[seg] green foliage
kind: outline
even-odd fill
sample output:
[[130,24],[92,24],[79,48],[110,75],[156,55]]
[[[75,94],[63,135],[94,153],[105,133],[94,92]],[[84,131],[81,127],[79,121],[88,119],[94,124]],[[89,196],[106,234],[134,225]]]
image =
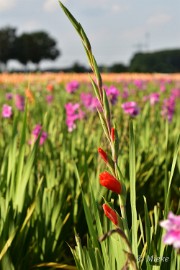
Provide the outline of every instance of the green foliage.
[[47,59],[54,60],[58,57],[59,53],[59,52],[56,47],[56,43],[54,39],[49,36],[46,32],[40,31],[41,32],[25,33],[22,34],[16,38],[15,47],[15,58],[22,63],[25,64],[30,61],[31,62],[37,64],[42,60]]
[[[1,118],[0,125],[0,202],[0,269],[26,269],[42,267],[43,268],[50,267],[52,262],[52,268],[60,268],[75,269],[70,265],[74,264],[68,245],[74,246],[74,229],[81,228],[80,236],[85,236],[87,229],[82,202],[80,185],[76,179],[76,174],[75,165],[77,166],[80,176],[80,182],[87,194],[90,190],[90,183],[95,184],[97,193],[99,193],[100,188],[97,181],[97,174],[94,170],[97,158],[96,153],[96,142],[101,140],[101,129],[96,133],[96,137],[89,135],[89,128],[94,120],[94,114],[88,120],[84,120],[73,133],[68,133],[65,123],[64,105],[68,98],[64,89],[64,85],[57,85],[54,94],[56,101],[53,106],[48,106],[45,102],[45,86],[41,85],[43,91],[38,92],[38,85],[32,85],[33,92],[35,97],[35,104],[28,104],[27,108],[27,112],[17,112],[13,103],[14,112],[13,119],[5,119]],[[31,134],[33,127],[38,123],[42,123],[44,128],[48,134],[48,138],[44,146],[39,146],[38,141],[33,145],[27,144],[31,138]],[[13,87],[7,85],[7,91],[16,92]],[[0,102],[4,102],[4,93],[1,92],[2,97]],[[25,86],[21,85],[19,94]]]
[[129,68],[123,64],[119,63],[114,63],[116,64],[111,65],[108,69],[109,72],[114,73],[128,72],[129,70]]
[[30,33],[23,33],[17,37],[15,28],[8,27],[0,29],[0,62],[5,64],[11,59],[16,59],[21,63],[25,65],[29,62],[31,62],[38,65],[40,61],[46,59],[54,60],[60,55],[60,51],[56,48],[56,41],[47,33],[43,31],[39,31]]
[[141,53],[136,53],[131,60],[129,68],[129,71],[134,72],[154,72],[167,73],[171,73],[180,72],[180,50],[178,49],[170,49],[168,50],[164,50],[155,52]]
[[14,41],[15,43],[16,33],[16,29],[14,28],[9,27],[5,27],[1,29],[0,30],[0,63],[2,63],[6,64],[8,60],[12,58],[13,57]]

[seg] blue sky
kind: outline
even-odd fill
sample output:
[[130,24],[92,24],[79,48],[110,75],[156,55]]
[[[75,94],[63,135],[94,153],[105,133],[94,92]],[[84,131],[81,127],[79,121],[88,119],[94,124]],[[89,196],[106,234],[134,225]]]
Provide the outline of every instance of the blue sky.
[[[104,64],[109,65],[120,62],[126,64],[128,64],[134,53],[139,50],[144,51],[152,51],[169,48],[180,48],[180,36],[179,32],[180,26],[180,0],[86,0],[64,0],[63,2],[69,9],[84,28],[91,42],[94,54],[97,60],[98,64]],[[42,62],[41,67],[48,67],[52,66],[65,67],[72,65],[75,61],[88,66],[86,57],[80,40],[75,31],[60,8],[57,0],[0,0],[0,27],[7,26],[12,26],[17,28],[17,33],[20,34],[25,31],[27,32],[39,30],[45,30],[58,41],[58,46],[62,52],[62,54],[55,63],[48,61]],[[16,62],[11,62],[10,66],[16,66]]]

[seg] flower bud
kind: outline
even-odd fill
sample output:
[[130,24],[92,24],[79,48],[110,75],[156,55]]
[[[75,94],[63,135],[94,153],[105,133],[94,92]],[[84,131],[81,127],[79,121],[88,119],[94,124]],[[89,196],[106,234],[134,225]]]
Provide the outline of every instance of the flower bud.
[[118,194],[120,194],[122,190],[122,186],[120,182],[112,175],[106,171],[104,172],[103,172],[99,175],[100,183],[101,185],[114,192]]
[[98,148],[98,153],[99,153],[101,157],[104,161],[106,164],[108,162],[108,158],[106,153],[105,152],[102,148]]
[[118,225],[118,217],[116,212],[110,207],[106,204],[103,204],[103,206],[104,214],[116,225]]
[[111,128],[111,138],[114,143],[115,140],[115,128]]

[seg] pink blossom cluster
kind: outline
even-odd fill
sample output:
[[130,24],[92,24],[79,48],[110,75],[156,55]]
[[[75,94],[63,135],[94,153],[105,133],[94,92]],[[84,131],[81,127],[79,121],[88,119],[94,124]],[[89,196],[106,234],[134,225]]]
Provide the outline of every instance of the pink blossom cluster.
[[160,81],[160,88],[159,88],[161,92],[165,92],[167,88],[168,85],[172,83],[173,82],[169,79],[163,79],[161,80]]
[[2,117],[5,118],[10,118],[12,115],[12,107],[6,104],[4,104],[2,108]]
[[7,100],[9,100],[13,99],[13,94],[9,92],[8,94],[7,92],[5,96]]
[[127,99],[129,96],[129,91],[127,86],[125,87],[124,88],[122,94],[122,98],[125,99]]
[[164,118],[168,119],[169,122],[171,122],[175,111],[175,100],[174,96],[172,96],[168,97],[170,98],[164,99],[162,109],[161,114]]
[[140,110],[136,102],[132,101],[128,101],[130,102],[126,102],[121,105],[122,109],[123,109],[125,114],[128,114],[133,117],[138,115]]
[[133,81],[133,82],[137,89],[138,88],[140,90],[144,90],[146,86],[146,82],[144,80],[140,79],[137,79]]
[[150,104],[153,105],[154,105],[159,102],[160,94],[156,92],[152,93],[150,95],[146,96],[143,97],[144,102],[145,101],[149,100]]
[[175,88],[171,89],[171,96],[173,96],[176,100],[176,98],[180,98],[180,88]]
[[105,90],[107,95],[108,96],[111,103],[113,105],[117,102],[119,94],[119,90],[114,86],[113,85],[109,87],[105,86],[104,87]]
[[96,110],[96,108],[100,109],[101,107],[99,100],[90,93],[81,93],[80,97],[83,104],[88,110],[92,111]]
[[79,82],[78,82],[74,80],[74,81],[69,82],[66,86],[66,91],[69,93],[74,93],[79,87]]
[[152,92],[149,96],[149,100],[151,105],[153,105],[159,102],[160,94],[155,92],[153,94]]
[[166,84],[163,82],[161,82],[160,86],[160,90],[161,92],[165,92],[166,90]]
[[15,96],[15,102],[16,108],[20,111],[24,111],[25,104],[25,100],[24,96],[17,94]]
[[172,246],[176,249],[179,249],[180,247],[180,215],[175,215],[171,212],[169,212],[167,220],[161,221],[159,225],[165,229],[166,229],[166,233],[163,239],[164,243],[170,245],[174,245]]
[[40,134],[40,142],[39,140],[40,145],[43,145],[46,140],[48,136],[48,134],[44,131],[43,130],[41,125],[39,124],[37,124],[33,130],[32,133],[33,139],[34,140],[30,141],[30,145],[31,144],[37,140]]
[[46,97],[46,101],[49,105],[50,104],[52,103],[54,98],[53,95],[47,95]]
[[[5,98],[8,100],[12,100],[14,96],[15,101],[15,105],[18,110],[20,111],[24,111],[25,104],[25,100],[24,96],[17,94],[15,96],[11,93],[10,92],[5,94]],[[12,115],[12,107],[6,104],[4,104],[2,108],[2,117],[6,118],[10,118]]]
[[72,104],[74,103],[68,103],[65,105],[66,115],[66,124],[68,128],[68,131],[71,132],[76,128],[76,124],[75,123],[78,119],[82,119],[84,116],[84,112],[80,109],[80,105],[78,103]]

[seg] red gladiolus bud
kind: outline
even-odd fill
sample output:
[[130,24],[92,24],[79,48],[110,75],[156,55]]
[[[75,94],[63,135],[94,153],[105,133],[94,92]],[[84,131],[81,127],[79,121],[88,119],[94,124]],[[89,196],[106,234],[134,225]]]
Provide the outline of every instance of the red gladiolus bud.
[[115,140],[115,128],[111,128],[111,138],[114,143]]
[[104,161],[106,164],[108,162],[108,158],[106,153],[105,153],[103,149],[99,148],[98,147],[98,151],[101,157]]
[[101,185],[114,192],[120,194],[122,189],[121,183],[112,175],[106,171],[104,172],[99,175],[100,183]]
[[116,225],[118,225],[118,218],[116,212],[106,204],[103,204],[103,206],[104,214]]

